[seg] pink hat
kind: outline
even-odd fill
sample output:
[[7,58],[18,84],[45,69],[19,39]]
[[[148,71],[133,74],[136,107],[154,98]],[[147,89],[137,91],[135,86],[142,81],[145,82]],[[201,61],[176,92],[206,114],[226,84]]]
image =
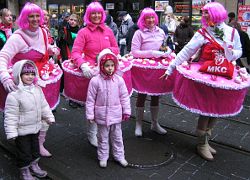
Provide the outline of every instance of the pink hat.
[[26,63],[26,65],[25,63],[22,69],[21,74],[28,73],[36,73],[35,67],[31,64],[30,63]]

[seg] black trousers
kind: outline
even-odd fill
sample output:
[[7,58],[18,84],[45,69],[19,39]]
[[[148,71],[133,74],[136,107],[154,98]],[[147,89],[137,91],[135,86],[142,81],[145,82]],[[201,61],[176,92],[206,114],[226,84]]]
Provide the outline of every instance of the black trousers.
[[15,141],[17,149],[17,166],[20,168],[25,167],[30,165],[30,163],[39,158],[40,158],[39,148],[39,144],[38,139],[39,132],[36,134],[31,134],[23,136],[18,136]]

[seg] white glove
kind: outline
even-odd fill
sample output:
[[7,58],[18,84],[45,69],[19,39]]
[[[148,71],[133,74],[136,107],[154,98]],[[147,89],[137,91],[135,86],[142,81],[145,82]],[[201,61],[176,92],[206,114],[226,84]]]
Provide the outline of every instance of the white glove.
[[165,52],[164,52],[163,56],[164,58],[168,57],[171,53],[172,52],[171,48],[168,47],[167,51]]
[[3,85],[4,87],[7,92],[11,92],[17,90],[17,86],[14,84],[13,80],[9,79],[5,81],[4,80]]
[[233,49],[227,46],[229,45],[225,42],[224,42],[222,46],[224,48],[225,56],[228,61],[233,61],[234,59]]
[[83,74],[85,77],[90,79],[93,75],[91,68],[85,63],[84,62],[81,66],[81,71],[82,69]]
[[58,47],[54,46],[52,49],[53,55],[58,56],[60,53],[60,49]]
[[152,50],[152,54],[151,54],[154,58],[158,58],[164,55],[164,52],[162,51]]

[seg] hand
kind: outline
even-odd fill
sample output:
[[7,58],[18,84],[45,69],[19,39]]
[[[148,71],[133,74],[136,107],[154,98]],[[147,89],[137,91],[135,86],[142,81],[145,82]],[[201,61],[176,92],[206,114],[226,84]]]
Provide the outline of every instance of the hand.
[[7,80],[3,82],[4,89],[8,92],[11,92],[17,90],[17,87],[14,83],[12,79],[7,79]]
[[81,71],[82,69],[83,74],[85,77],[90,79],[93,75],[91,68],[85,63],[84,62],[81,66]]
[[169,75],[165,73],[158,79],[163,79],[167,80]]
[[154,58],[158,58],[164,55],[164,52],[162,51],[152,50],[152,55]]
[[122,120],[125,121],[129,120],[130,116],[131,115],[125,114],[122,115]]
[[225,42],[224,41],[222,46],[224,49],[225,56],[228,61],[233,61],[234,59],[233,52],[233,48],[229,46],[227,46],[229,45]]
[[54,56],[58,56],[60,53],[60,49],[58,47],[54,46],[52,49],[53,54]]

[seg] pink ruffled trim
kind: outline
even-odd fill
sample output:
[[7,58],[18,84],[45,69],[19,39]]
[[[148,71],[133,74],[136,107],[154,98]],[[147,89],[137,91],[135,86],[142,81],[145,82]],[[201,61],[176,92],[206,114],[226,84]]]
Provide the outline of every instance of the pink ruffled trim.
[[63,92],[63,96],[67,99],[82,105],[85,105],[85,102],[74,99],[68,96],[64,93],[64,90]]
[[152,96],[158,96],[165,95],[173,93],[171,92],[157,93],[151,93],[147,92],[139,91],[133,88],[132,93],[134,91],[141,94],[146,94]]
[[201,115],[212,117],[226,117],[235,116],[241,112],[243,108],[243,106],[241,106],[240,110],[234,113],[224,114],[219,114],[209,113],[203,112],[198,109],[190,108],[182,104],[175,98],[173,94],[172,93],[172,98],[177,105],[184,109],[193,113],[195,113]]
[[[221,84],[221,83],[214,81],[216,82],[212,84],[211,82],[207,81],[206,81],[210,75],[208,74],[204,74],[202,75],[207,76],[207,79],[203,78],[205,79],[200,79],[193,77],[192,77],[188,74],[183,71],[184,68],[180,66],[183,66],[181,65],[176,67],[177,71],[185,77],[185,78],[190,79],[199,83],[206,84],[204,85],[210,86],[216,88],[231,90],[240,90],[246,88],[250,86],[250,79],[244,83],[240,84],[238,84],[234,82],[233,82],[235,85],[224,83],[226,84]],[[232,80],[229,80],[225,79],[225,81],[232,81],[230,82],[234,81],[234,77]],[[190,70],[190,74],[192,71],[193,70]],[[200,72],[199,74],[201,74]]]
[[46,84],[46,85],[55,83],[61,79],[63,73],[64,72],[60,71],[61,72],[52,79],[47,80],[43,80]]
[[137,67],[147,69],[167,69],[168,67],[169,66],[164,66],[160,65],[156,66],[152,66],[146,65],[148,66],[137,64],[133,64],[134,67]]
[[52,110],[56,109],[57,105],[58,106],[60,102],[60,96],[59,94],[58,101],[56,103],[51,109]]

